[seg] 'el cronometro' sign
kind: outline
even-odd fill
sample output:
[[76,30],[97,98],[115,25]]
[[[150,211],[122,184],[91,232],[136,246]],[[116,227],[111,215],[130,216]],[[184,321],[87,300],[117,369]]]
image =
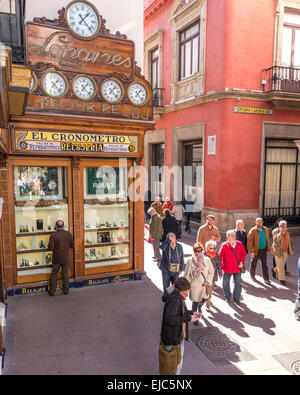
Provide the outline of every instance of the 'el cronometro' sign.
[[16,130],[14,139],[15,145],[15,150],[22,153],[33,152],[67,153],[88,153],[107,154],[111,153],[122,154],[138,154],[138,136],[117,135],[80,133],[74,132],[52,131],[46,131],[30,130],[26,131],[22,130]]

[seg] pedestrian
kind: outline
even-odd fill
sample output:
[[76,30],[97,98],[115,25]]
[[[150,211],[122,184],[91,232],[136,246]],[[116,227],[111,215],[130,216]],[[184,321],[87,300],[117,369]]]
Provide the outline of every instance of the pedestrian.
[[296,320],[300,321],[300,259],[299,257],[297,265],[298,281],[298,295],[295,303],[294,312]]
[[286,285],[285,278],[285,266],[289,255],[291,255],[294,253],[293,248],[291,236],[287,228],[287,222],[283,220],[280,220],[278,228],[274,229],[272,233],[273,241],[271,251],[275,258],[276,266],[273,270],[278,275],[278,279],[281,284]]
[[164,213],[164,218],[162,219],[163,233],[162,239],[163,241],[165,240],[168,233],[174,233],[176,236],[177,239],[179,237],[179,233],[177,221],[175,217],[170,213],[169,209],[165,209],[163,213]]
[[215,219],[213,215],[208,215],[206,218],[206,224],[201,226],[200,227],[198,231],[197,238],[197,242],[199,242],[203,245],[205,245],[207,241],[212,240],[216,240],[214,241],[219,242],[221,241],[221,237],[218,229],[214,224],[214,219]]
[[145,194],[144,205],[144,210],[146,218],[146,220],[150,220],[151,218],[149,212],[148,214],[149,209],[151,206],[151,191],[147,191]]
[[171,213],[173,209],[173,205],[174,206],[169,197],[166,197],[165,200],[165,204],[164,202],[162,209],[164,213],[165,208],[166,209],[168,209]]
[[163,217],[163,213],[162,206],[163,206],[160,199],[160,196],[157,196],[155,200],[151,205],[151,207],[153,207],[160,216]]
[[[217,245],[216,241],[212,240],[209,240],[205,245],[204,257],[205,256],[207,256],[211,260],[214,270],[214,275],[212,284],[213,288],[216,286],[216,281],[217,283],[218,278],[221,279],[223,275],[220,258],[218,253],[217,250]],[[206,310],[210,312],[210,307],[212,306],[211,299],[211,294],[206,302]]]
[[175,203],[172,210],[175,218],[176,218],[178,227],[178,232],[180,238],[182,234],[181,226],[184,212],[185,212],[185,210],[183,206],[180,201],[175,201]]
[[[187,261],[185,270],[184,275],[190,283],[191,285],[190,295],[189,296],[192,302],[192,308],[193,312],[202,312],[201,307],[202,309],[203,304],[208,300],[211,294],[214,274],[214,270],[213,265],[209,257],[203,254],[204,246],[200,243],[195,243],[193,246],[193,251],[194,253],[191,258]],[[199,321],[195,321],[194,324],[199,326],[200,322]]]
[[183,249],[181,245],[176,242],[176,235],[173,233],[169,233],[166,238],[166,240],[162,243],[160,247],[162,251],[162,258],[160,268],[162,272],[162,276],[163,286],[164,291],[171,285],[169,284],[174,284],[177,279],[183,270],[184,268],[184,260]]
[[161,262],[160,243],[160,239],[162,235],[163,231],[162,230],[162,221],[161,216],[157,213],[153,207],[149,207],[151,208],[147,211],[150,216],[150,220],[149,224],[151,241],[152,247],[153,247],[154,255],[153,259],[157,262],[158,267],[159,267]]
[[186,278],[180,277],[175,282],[173,287],[169,287],[162,297],[163,302],[165,303],[163,313],[161,332],[161,340],[159,348],[159,366],[160,374],[171,375],[180,375],[183,363],[184,347],[184,341],[188,339],[188,323],[197,321],[201,317],[201,313],[194,313],[186,308],[185,300],[189,294],[190,290],[190,283]]
[[[272,233],[277,227],[278,229],[279,223],[280,221],[285,219],[281,218],[283,217],[278,217],[275,222],[271,229]],[[273,278],[277,279],[276,278],[276,272],[274,270],[276,268],[276,264],[275,257],[273,254],[273,267],[272,274]],[[287,271],[287,266],[285,263],[285,274],[288,275],[289,273]]]
[[226,233],[227,242],[223,243],[220,249],[219,254],[221,262],[223,273],[223,289],[226,300],[229,304],[231,300],[230,281],[233,275],[234,286],[233,295],[234,302],[239,305],[241,296],[242,289],[242,285],[241,272],[244,266],[246,257],[246,252],[244,248],[242,243],[236,240],[236,234],[235,230],[228,230]]
[[50,279],[50,284],[48,292],[50,296],[54,296],[57,286],[57,276],[60,268],[61,268],[63,279],[63,294],[66,295],[69,293],[69,259],[70,249],[74,248],[74,244],[72,234],[64,229],[64,221],[58,220],[56,223],[56,232],[52,233],[49,239],[48,250],[52,252],[52,273]]
[[186,197],[188,198],[183,200],[182,204],[185,210],[184,217],[185,215],[185,231],[190,234],[191,232],[190,222],[192,215],[194,211],[194,207],[195,203],[190,199],[192,199],[191,195],[189,195]]
[[243,220],[239,219],[236,222],[236,230],[235,228],[236,235],[236,239],[241,242],[242,242],[243,245],[247,254],[248,254],[247,243],[247,234]]
[[250,275],[252,280],[255,281],[256,268],[258,260],[260,260],[262,265],[262,270],[264,282],[269,285],[271,284],[269,277],[267,262],[267,252],[270,252],[269,233],[268,228],[263,225],[263,218],[259,217],[255,219],[256,225],[249,231],[247,239],[247,247],[250,254],[251,261],[250,264]]

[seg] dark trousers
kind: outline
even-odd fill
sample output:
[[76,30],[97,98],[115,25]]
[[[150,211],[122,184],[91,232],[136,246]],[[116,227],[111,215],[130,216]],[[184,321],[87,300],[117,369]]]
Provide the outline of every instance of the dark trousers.
[[267,250],[265,249],[258,249],[258,252],[256,256],[251,260],[250,267],[250,273],[251,277],[255,277],[256,268],[258,260],[260,260],[262,265],[262,270],[264,282],[269,280],[269,276],[267,264]]
[[182,233],[182,231],[181,227],[182,221],[177,220],[178,230],[178,237],[181,237]]
[[56,290],[57,286],[57,279],[59,270],[61,266],[61,268],[63,279],[63,284],[62,288],[64,293],[68,293],[69,291],[69,263],[65,264],[53,263],[52,268],[52,272],[50,280],[50,287],[49,292],[50,292],[54,294]]
[[167,270],[162,270],[162,274],[163,286],[164,291],[171,285],[173,285],[175,281],[176,281],[179,275],[179,272],[175,273],[174,272],[170,272]]
[[193,302],[192,305],[192,311],[195,312],[201,312],[202,307],[204,304],[206,300],[207,299],[202,299],[201,302]]

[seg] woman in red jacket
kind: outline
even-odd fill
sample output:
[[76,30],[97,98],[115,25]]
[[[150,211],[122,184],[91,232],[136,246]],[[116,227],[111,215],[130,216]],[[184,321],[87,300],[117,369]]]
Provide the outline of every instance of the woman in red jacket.
[[240,300],[242,288],[241,275],[241,269],[245,263],[246,256],[246,252],[242,243],[236,240],[236,234],[234,230],[228,230],[226,233],[227,241],[223,243],[220,249],[219,254],[221,262],[223,273],[223,288],[226,300],[229,304],[231,297],[230,286],[230,282],[231,276],[233,276],[234,284],[233,296],[235,304],[240,304]]

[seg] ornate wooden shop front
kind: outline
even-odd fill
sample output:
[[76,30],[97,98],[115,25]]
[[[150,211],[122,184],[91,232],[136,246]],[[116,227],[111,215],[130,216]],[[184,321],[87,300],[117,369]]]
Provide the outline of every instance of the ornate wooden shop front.
[[75,241],[70,270],[70,286],[89,285],[140,278],[140,274],[143,270],[143,224],[144,220],[143,201],[134,201],[129,197],[130,183],[135,182],[133,167],[143,164],[143,142],[145,129],[153,128],[152,113],[152,92],[149,84],[140,73],[135,61],[134,43],[119,33],[113,35],[105,28],[105,21],[92,4],[85,1],[74,1],[59,11],[57,21],[39,17],[26,24],[26,47],[28,64],[32,69],[32,79],[25,114],[10,119],[9,133],[11,137],[9,154],[6,159],[6,178],[2,176],[2,182],[7,189],[6,203],[8,207],[5,228],[7,233],[3,238],[5,286],[12,293],[28,293],[46,291],[51,272],[51,253],[47,251],[48,241],[58,219],[64,220],[66,229],[72,232]]

